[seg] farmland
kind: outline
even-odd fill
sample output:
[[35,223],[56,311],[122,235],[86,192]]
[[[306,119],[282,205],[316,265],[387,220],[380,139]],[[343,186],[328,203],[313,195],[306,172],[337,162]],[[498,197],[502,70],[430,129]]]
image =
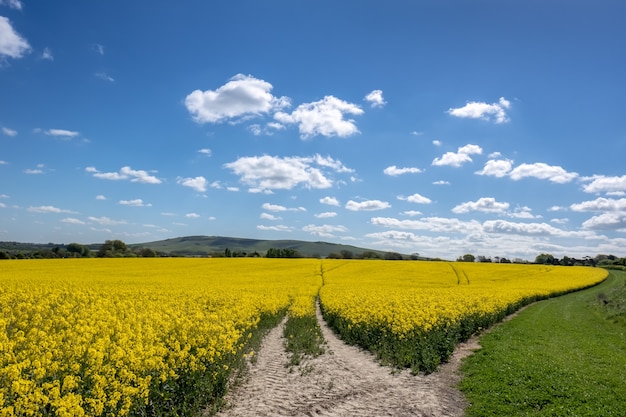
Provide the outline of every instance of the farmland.
[[242,358],[255,354],[248,343],[286,314],[294,320],[296,329],[315,315],[315,300],[318,294],[326,320],[347,342],[358,344],[375,353],[384,363],[418,372],[431,372],[448,359],[454,345],[527,303],[595,284],[606,278],[606,270],[538,265],[489,265],[433,262],[349,261],[344,260],[212,259],[70,259],[66,260],[4,261],[0,273],[0,415],[57,415],[61,416],[98,415],[190,415],[208,404],[217,403],[228,388],[228,382]]

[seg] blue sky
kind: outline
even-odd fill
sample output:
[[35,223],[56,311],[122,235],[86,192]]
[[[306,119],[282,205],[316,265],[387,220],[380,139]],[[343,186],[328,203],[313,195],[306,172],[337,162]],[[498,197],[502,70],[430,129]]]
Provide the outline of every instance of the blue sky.
[[621,1],[307,1],[149,2],[65,0],[57,1],[0,0],[0,240],[66,243],[98,243],[110,238],[135,243],[189,235],[219,235],[254,238],[318,240],[453,259],[466,253],[533,260],[540,252],[563,256],[626,255],[626,93],[625,4]]

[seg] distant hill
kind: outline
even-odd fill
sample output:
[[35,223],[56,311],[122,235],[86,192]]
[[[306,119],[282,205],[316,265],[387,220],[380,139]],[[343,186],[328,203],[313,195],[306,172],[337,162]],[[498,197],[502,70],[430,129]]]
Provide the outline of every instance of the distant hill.
[[291,249],[295,250],[304,257],[326,257],[334,252],[338,254],[342,251],[348,251],[357,256],[365,252],[373,252],[383,258],[386,252],[353,246],[318,241],[314,242],[295,240],[265,240],[216,236],[189,236],[144,243],[127,245],[132,248],[140,247],[149,248],[156,251],[178,256],[199,256],[223,253],[227,249],[234,254],[239,253],[249,255],[255,252],[263,257],[270,248],[283,249]]

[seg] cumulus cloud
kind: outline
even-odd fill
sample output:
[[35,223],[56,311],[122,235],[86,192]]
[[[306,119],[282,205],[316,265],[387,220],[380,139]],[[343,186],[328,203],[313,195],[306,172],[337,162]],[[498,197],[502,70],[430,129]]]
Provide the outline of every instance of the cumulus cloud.
[[204,91],[196,90],[189,94],[185,100],[185,106],[197,123],[218,123],[229,120],[236,121],[245,118],[263,115],[282,109],[290,105],[289,99],[285,97],[278,98],[271,94],[273,87],[270,83],[249,75],[237,74],[225,84],[217,89]]
[[271,214],[267,213],[262,213],[260,216],[260,218],[266,220],[270,220],[274,221],[277,220],[281,220],[282,218],[278,216],[275,216]]
[[546,179],[552,182],[561,184],[569,182],[578,177],[578,174],[574,172],[568,172],[560,166],[552,166],[545,163],[538,163],[528,164],[524,163],[511,170],[509,174],[510,178],[514,180],[519,180],[523,178],[530,177],[541,179]]
[[275,120],[284,124],[297,124],[299,129],[301,139],[307,139],[319,135],[330,137],[347,137],[359,133],[354,120],[345,118],[346,115],[360,115],[364,112],[358,105],[344,101],[333,96],[326,96],[321,100],[310,103],[305,103],[298,106],[292,113],[278,112],[274,115]]
[[484,232],[495,233],[523,235],[540,236],[558,236],[562,237],[575,236],[585,236],[586,232],[571,232],[556,228],[546,223],[527,223],[511,222],[503,220],[490,220],[483,223]]
[[262,206],[263,209],[269,211],[275,212],[294,211],[306,211],[306,208],[302,207],[293,208],[289,208],[281,205],[277,205],[269,203],[264,203]]
[[475,154],[482,154],[482,148],[477,145],[469,144],[462,147],[459,147],[457,153],[451,152],[446,152],[443,156],[439,158],[435,158],[432,163],[433,166],[447,166],[460,167],[464,163],[468,162],[472,162],[470,155]]
[[622,192],[626,191],[626,175],[620,176],[612,176],[596,175],[596,176],[580,178],[584,182],[590,181],[584,186],[583,190],[588,193],[598,193],[602,192],[611,193]]
[[85,171],[93,174],[94,177],[109,180],[130,180],[131,182],[135,182],[151,184],[159,184],[163,181],[143,170],[133,170],[129,165],[121,168],[118,172],[101,172],[94,167],[87,167]]
[[336,217],[338,213],[334,212],[323,212],[313,215],[317,218],[329,218]]
[[508,175],[512,169],[513,161],[505,159],[498,160],[493,159],[486,162],[484,168],[481,170],[475,173],[479,175],[494,176],[500,178]]
[[373,211],[386,209],[392,206],[387,202],[382,201],[378,200],[369,200],[358,202],[350,200],[346,203],[345,208],[352,211]]
[[495,119],[495,122],[499,124],[508,122],[510,120],[505,111],[511,107],[511,103],[502,96],[497,103],[488,104],[488,103],[475,101],[469,102],[464,106],[459,108],[451,108],[447,111],[450,115],[461,118],[465,118],[489,120]]
[[374,225],[390,228],[394,228],[416,230],[425,230],[433,232],[458,233],[469,233],[483,231],[480,223],[474,220],[468,221],[463,221],[454,218],[428,217],[417,220],[402,220],[394,218],[384,217],[373,217],[370,222]]
[[117,204],[123,205],[137,207],[149,207],[153,205],[149,203],[144,203],[142,199],[134,199],[132,200],[120,200]]
[[573,204],[570,207],[571,210],[576,211],[580,211],[584,212],[589,211],[622,211],[626,212],[626,198],[618,199],[610,199],[601,197],[594,200]]
[[599,230],[617,230],[626,231],[626,212],[611,212],[609,213],[604,213],[598,216],[594,216],[581,224],[584,229]]
[[400,200],[406,201],[419,204],[429,204],[433,201],[432,200],[419,194],[420,193],[416,193],[407,197],[401,196],[398,197],[399,201]]
[[383,107],[387,104],[383,97],[383,93],[382,90],[374,90],[365,96],[364,100],[368,102],[371,106],[372,108],[379,107]]
[[[15,31],[8,18],[0,16],[0,58],[7,57],[17,59],[22,57],[29,52],[30,52],[31,48],[27,40],[23,38]],[[18,2],[9,2],[13,4]]]
[[348,230],[346,227],[339,225],[316,225],[310,224],[303,227],[302,230],[316,236],[325,237],[334,237],[336,232],[342,233]]
[[232,170],[235,174],[240,176],[240,181],[255,189],[261,191],[277,189],[291,189],[298,185],[308,188],[320,189],[329,188],[333,185],[333,179],[329,177],[328,171],[343,172],[349,171],[340,162],[328,157],[324,158],[319,155],[311,157],[281,157],[264,155],[262,156],[242,157],[235,161],[224,165],[227,168]]
[[334,197],[327,196],[322,198],[318,201],[323,204],[335,206],[340,206],[340,204],[338,200]]
[[384,169],[383,173],[386,175],[393,176],[397,176],[410,173],[421,173],[422,171],[421,169],[414,167],[408,167],[398,168],[397,166],[393,165]]
[[207,190],[208,180],[202,176],[198,176],[193,178],[178,178],[177,183],[183,186],[189,187],[199,192],[204,192]]
[[495,198],[489,197],[483,197],[474,202],[471,201],[460,204],[453,208],[452,212],[459,214],[474,211],[490,213],[503,213],[507,211],[510,205],[509,203],[505,202],[497,202]]

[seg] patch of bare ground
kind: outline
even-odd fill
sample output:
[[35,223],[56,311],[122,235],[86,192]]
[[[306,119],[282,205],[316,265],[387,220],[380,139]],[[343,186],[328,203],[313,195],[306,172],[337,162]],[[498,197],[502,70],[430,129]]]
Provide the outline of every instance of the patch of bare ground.
[[379,364],[372,354],[359,348],[345,344],[326,326],[318,307],[317,316],[327,344],[325,354],[313,359],[307,359],[298,367],[292,368],[286,367],[289,357],[285,351],[281,325],[273,329],[264,340],[255,363],[251,365],[243,380],[226,395],[226,405],[218,415],[222,417],[263,416],[325,416],[329,417],[360,416],[429,416],[438,417],[462,415],[466,406],[463,396],[455,387],[460,379],[459,367],[462,359],[479,348],[477,337],[459,345],[448,362],[442,365],[438,371],[429,375],[413,375],[407,370],[401,372]]

